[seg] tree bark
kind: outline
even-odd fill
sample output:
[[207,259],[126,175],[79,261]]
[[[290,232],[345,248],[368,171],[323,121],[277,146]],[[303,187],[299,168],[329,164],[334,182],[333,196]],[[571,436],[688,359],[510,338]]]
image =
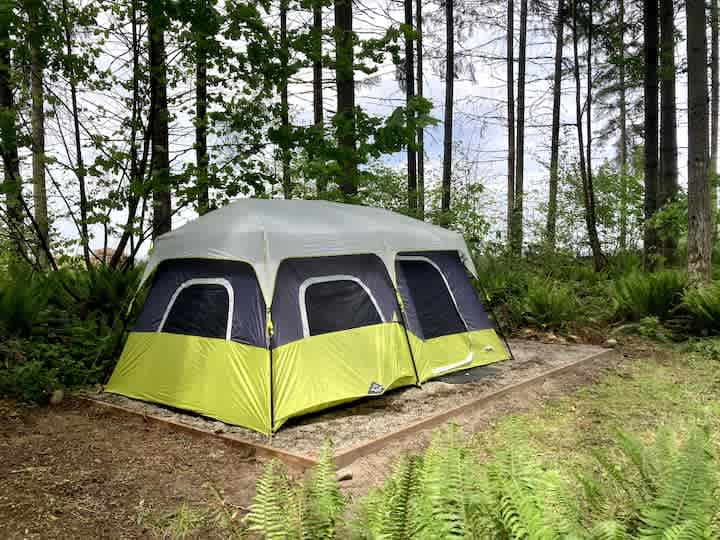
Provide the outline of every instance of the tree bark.
[[507,34],[506,38],[507,68],[507,100],[508,122],[508,147],[507,168],[508,172],[507,187],[507,237],[508,247],[511,247],[513,236],[514,238],[513,227],[515,176],[515,109],[514,86],[514,4],[513,0],[508,0],[507,15]]
[[619,116],[620,138],[619,142],[620,164],[619,238],[619,249],[624,252],[627,248],[628,214],[629,199],[627,171],[628,155],[627,112],[627,88],[625,70],[625,7],[624,0],[619,0],[619,17],[620,39],[618,55],[619,59],[618,73],[619,95]]
[[147,0],[148,24],[149,74],[151,106],[151,121],[152,156],[151,163],[153,194],[153,210],[152,233],[153,239],[171,230],[172,223],[170,170],[169,165],[169,115],[167,101],[167,77],[164,33],[167,25],[163,0]]
[[659,39],[658,22],[658,9],[657,0],[643,0],[644,36],[644,43],[643,47],[645,64],[644,93],[644,131],[645,143],[644,147],[645,167],[644,215],[646,223],[644,229],[644,265],[646,270],[651,270],[655,267],[658,243],[656,230],[652,227],[648,226],[648,222],[654,215],[658,207],[658,112],[658,43]]
[[454,85],[455,74],[454,65],[455,58],[454,51],[454,0],[445,0],[446,34],[445,106],[444,115],[443,161],[441,212],[445,214],[450,211],[451,199],[452,169],[453,117]]
[[513,236],[511,240],[511,249],[516,256],[520,256],[522,252],[523,236],[524,175],[524,150],[525,128],[525,84],[527,37],[527,0],[520,0],[520,20],[518,58],[518,81],[517,104],[517,128],[516,133],[517,137],[516,152],[516,164],[513,213]]
[[711,0],[711,121],[710,149],[711,175],[711,209],[713,220],[713,240],[717,235],[718,183],[718,124],[720,117],[720,46],[718,0]]
[[[575,85],[576,124],[578,136],[581,180],[582,180],[586,227],[593,258],[594,267],[597,272],[605,267],[605,259],[600,246],[596,223],[596,217],[593,186],[591,177],[588,173],[590,166],[586,161],[583,133],[581,95],[581,83],[578,48],[577,11],[577,0],[572,1],[572,27],[573,49],[573,70]],[[593,95],[588,94],[586,98],[588,106]],[[592,14],[590,13],[589,28],[592,24]],[[588,48],[591,48],[591,39],[588,39]],[[590,114],[589,105],[586,112]],[[591,70],[590,63],[587,70]],[[590,59],[590,52],[587,57]]]
[[[423,220],[425,216],[425,193],[424,170],[424,131],[422,127],[417,126],[417,218]],[[417,86],[416,93],[418,97],[423,97],[424,93],[423,84],[423,50],[422,27],[422,0],[416,0],[416,9],[417,53],[416,57],[417,71]]]
[[688,272],[691,284],[696,285],[709,282],[711,278],[711,230],[710,185],[708,155],[708,120],[707,55],[705,6],[704,0],[686,0],[688,83]]
[[564,19],[564,0],[558,0],[556,27],[556,37],[554,70],[553,93],[552,125],[551,132],[551,149],[549,179],[549,188],[546,233],[547,246],[554,251],[556,243],[557,200],[560,122],[561,93],[562,89],[562,74]]
[[340,177],[338,183],[343,196],[347,199],[351,199],[357,192],[357,169],[355,115],[354,68],[352,13],[352,0],[335,0],[334,8],[335,24],[336,58],[337,116],[336,123],[339,155]]
[[[43,8],[41,0],[30,0],[26,2],[29,22],[30,63],[31,79],[31,113],[32,165],[34,216],[45,242],[49,244],[49,227],[45,171],[45,125],[43,80],[44,70],[44,63],[42,47],[43,43],[43,34],[40,21],[41,12]],[[44,253],[39,249],[40,257],[39,263],[42,267],[46,265]]]
[[[205,215],[210,209],[208,166],[209,162],[207,143],[208,117],[207,112],[207,55],[206,36],[200,31],[199,24],[195,31],[195,72],[196,78],[195,82],[196,98],[195,133],[196,175],[198,194],[197,199],[198,215]],[[194,17],[201,17],[207,8],[206,0],[197,0],[197,10]]]
[[281,0],[280,5],[280,60],[282,77],[280,85],[280,111],[281,131],[280,152],[282,171],[282,182],[283,194],[285,199],[291,199],[293,190],[290,169],[290,141],[289,108],[288,91],[289,75],[288,71],[289,61],[289,46],[287,32],[287,22],[288,0]]
[[[660,176],[658,184],[658,209],[675,200],[678,191],[677,138],[676,103],[675,62],[674,60],[675,48],[674,43],[675,39],[674,12],[673,0],[660,0],[661,42],[660,72],[661,84],[660,109],[661,119],[660,142]],[[658,239],[659,245],[663,259],[669,263],[674,263],[677,243],[675,238],[671,236],[667,238]]]
[[[404,69],[407,115],[407,119],[411,135],[407,148],[407,190],[408,210],[411,215],[416,215],[417,209],[417,156],[415,144],[415,120],[410,108],[411,101],[415,95],[415,87],[414,82],[415,78],[414,65],[414,41],[410,36],[405,35],[405,56]],[[404,0],[404,22],[408,31],[414,30],[414,23],[413,0]]]
[[20,163],[19,159],[16,120],[17,113],[14,101],[11,72],[10,21],[12,13],[12,3],[3,1],[0,5],[0,148],[2,152],[2,162],[4,173],[4,186],[8,229],[18,254],[23,254],[24,250],[22,233],[23,213],[21,197]]
[[[88,214],[88,206],[86,190],[85,171],[80,131],[79,110],[77,100],[77,84],[72,63],[70,66],[69,81],[73,122],[76,160],[76,168],[75,173],[78,180],[80,215],[81,242],[85,264],[87,269],[91,268],[89,245]],[[64,20],[64,34],[67,58],[73,58],[71,24],[67,0],[62,0],[62,5]]]
[[[313,3],[313,20],[311,32],[312,37],[313,89],[313,117],[314,125],[318,131],[321,138],[324,127],[324,118],[323,107],[324,103],[323,94],[323,69],[322,46],[322,0],[315,0]],[[325,178],[319,178],[317,181],[317,188],[318,194],[322,194],[326,191],[327,187]]]

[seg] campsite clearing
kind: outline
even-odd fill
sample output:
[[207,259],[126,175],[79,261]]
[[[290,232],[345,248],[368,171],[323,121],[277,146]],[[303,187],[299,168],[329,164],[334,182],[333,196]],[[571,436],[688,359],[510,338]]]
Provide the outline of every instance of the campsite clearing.
[[[223,492],[232,508],[241,511],[249,505],[263,460],[209,437],[193,437],[144,420],[141,416],[108,414],[106,409],[69,397],[57,407],[26,407],[7,402],[0,403],[3,420],[0,434],[0,535],[4,538],[35,538],[102,537],[130,538],[151,534],[174,516],[182,501],[199,507],[215,500],[210,485]],[[464,415],[454,420],[470,431],[483,431],[508,414],[524,411],[550,397],[561,396],[604,377],[626,361],[621,353],[600,362],[586,364],[583,369],[567,372],[536,387],[505,396],[475,414]],[[389,467],[402,452],[423,449],[429,436],[429,431],[393,442],[378,451],[357,460],[350,467],[354,478],[341,484],[351,496],[363,494],[372,486],[382,482]],[[648,357],[658,355],[651,347],[631,350],[631,357]],[[526,346],[537,350],[568,351],[561,346],[551,346],[534,343]],[[546,353],[546,361],[560,361]],[[619,367],[621,375],[629,368]],[[626,381],[621,377],[613,377],[617,381]]]
[[124,412],[134,413],[157,420],[166,420],[170,427],[180,428],[184,426],[200,432],[217,435],[231,443],[250,448],[255,444],[259,453],[278,457],[292,465],[305,466],[312,463],[324,441],[329,438],[335,443],[338,466],[345,466],[395,440],[410,437],[416,432],[433,427],[458,416],[469,417],[508,391],[514,393],[520,385],[524,387],[542,386],[557,370],[572,369],[586,369],[586,364],[594,361],[605,362],[614,350],[588,345],[557,345],[515,340],[511,344],[515,359],[456,373],[424,383],[421,387],[404,387],[377,397],[361,399],[357,402],[293,420],[269,438],[254,431],[189,413],[108,393],[84,394],[88,397]]
[[[6,402],[0,404],[3,419],[0,440],[0,535],[4,538],[116,537],[131,538],[150,533],[172,518],[183,500],[198,506],[214,499],[210,485],[224,492],[230,504],[241,511],[251,503],[256,478],[265,460],[210,437],[194,437],[145,420],[141,416],[112,414],[105,408],[69,397],[57,407],[25,407]],[[566,394],[603,376],[625,361],[619,351],[617,355],[563,374],[538,386],[507,395],[481,410],[452,419],[470,431],[482,430],[501,416],[525,410],[546,398]],[[354,478],[342,484],[349,495],[360,495],[383,480],[387,469],[403,451],[421,450],[431,434],[429,429],[392,442],[378,451],[360,458],[350,466]],[[523,369],[508,370],[518,380],[569,359],[556,356],[573,348],[535,343],[515,343],[517,354],[524,347],[535,352],[535,359]],[[460,396],[467,398],[468,385],[448,385]],[[407,402],[409,407],[430,400],[421,397]],[[337,422],[343,410],[327,412]],[[651,355],[652,349],[642,349],[633,355]],[[309,425],[316,425],[319,417],[304,420]],[[368,401],[343,409],[347,412],[363,405]],[[497,384],[497,376],[492,382],[489,375],[484,384]],[[399,401],[402,393],[385,397]],[[385,411],[384,415],[388,421],[396,414]],[[514,367],[507,361],[502,368]],[[421,393],[413,388],[404,392]]]

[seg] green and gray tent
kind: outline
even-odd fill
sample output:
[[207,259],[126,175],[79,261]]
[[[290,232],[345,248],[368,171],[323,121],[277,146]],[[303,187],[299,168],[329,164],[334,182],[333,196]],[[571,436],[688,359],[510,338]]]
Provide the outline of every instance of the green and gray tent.
[[242,199],[157,238],[143,280],[151,284],[137,324],[132,330],[106,391],[179,408],[265,433],[274,432],[289,419],[363,397],[379,395],[393,388],[416,384],[453,372],[507,359],[508,354],[486,314],[469,280],[476,272],[461,234],[381,209],[327,202]]

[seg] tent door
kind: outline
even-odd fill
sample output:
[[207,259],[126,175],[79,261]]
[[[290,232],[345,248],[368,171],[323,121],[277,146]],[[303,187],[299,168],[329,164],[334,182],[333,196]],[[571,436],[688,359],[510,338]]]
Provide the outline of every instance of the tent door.
[[436,263],[427,257],[410,255],[397,257],[396,264],[399,291],[402,298],[410,344],[421,379],[425,380],[472,365],[474,358],[467,325],[463,318],[446,277]]

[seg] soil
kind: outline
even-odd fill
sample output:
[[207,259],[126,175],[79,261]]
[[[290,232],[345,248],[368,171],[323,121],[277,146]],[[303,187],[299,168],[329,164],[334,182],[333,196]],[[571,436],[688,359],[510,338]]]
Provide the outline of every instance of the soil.
[[[233,434],[244,440],[283,449],[298,454],[314,457],[326,439],[330,437],[338,451],[393,432],[409,424],[453,408],[502,388],[607,350],[596,346],[580,344],[564,345],[514,339],[510,343],[514,359],[450,375],[446,378],[423,383],[422,388],[404,387],[373,398],[367,398],[350,404],[291,420],[270,438],[251,430],[154,404],[142,402],[113,394],[94,392],[91,397],[123,406],[143,414],[162,417],[212,432]],[[465,377],[469,382],[458,384]]]
[[[69,397],[56,406],[32,408],[0,400],[0,538],[136,538],[154,535],[152,519],[175,512],[182,501],[203,502],[212,498],[210,484],[224,493],[231,508],[243,511],[250,503],[263,461],[209,437],[197,437],[146,421],[139,416],[109,414],[103,407]],[[312,447],[303,438],[316,441],[328,435],[339,436],[339,448],[383,433],[440,409],[454,407],[473,397],[598,352],[598,347],[551,345],[528,342],[511,342],[517,359],[488,367],[486,377],[468,384],[428,383],[421,389],[411,388],[302,420],[277,434],[271,443],[294,445],[308,451]],[[489,406],[455,418],[454,422],[471,432],[482,430],[497,417],[529,408],[550,397],[565,394],[594,381],[624,361],[620,354],[543,383],[540,387],[509,395]],[[391,444],[350,464],[352,479],[341,483],[350,497],[361,496],[384,478],[386,471],[403,451],[422,451],[433,430],[425,430]],[[179,413],[153,406],[154,413],[161,409],[176,418]],[[191,416],[193,422],[217,423]]]

